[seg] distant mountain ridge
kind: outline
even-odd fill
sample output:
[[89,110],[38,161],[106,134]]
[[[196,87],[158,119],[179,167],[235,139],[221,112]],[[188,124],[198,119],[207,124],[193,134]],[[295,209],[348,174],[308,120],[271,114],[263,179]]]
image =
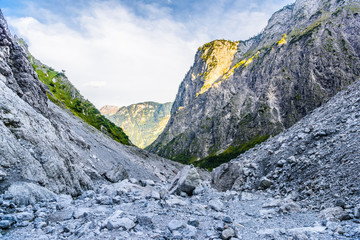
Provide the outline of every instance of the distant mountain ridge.
[[167,126],[159,138],[146,149],[161,156],[185,163],[192,163],[203,167],[212,168],[235,157],[248,149],[291,126],[338,92],[356,80],[360,75],[360,2],[345,0],[299,0],[273,14],[264,30],[258,35],[246,41],[215,40],[200,47],[196,54],[194,63],[181,84],[171,111],[171,117]]
[[161,133],[164,129],[170,117],[170,113],[172,102],[164,103],[164,104],[153,102],[143,102],[124,107],[112,106],[105,106],[100,109],[101,113],[118,126],[122,128],[129,137],[132,143],[141,148],[145,148],[155,140]]

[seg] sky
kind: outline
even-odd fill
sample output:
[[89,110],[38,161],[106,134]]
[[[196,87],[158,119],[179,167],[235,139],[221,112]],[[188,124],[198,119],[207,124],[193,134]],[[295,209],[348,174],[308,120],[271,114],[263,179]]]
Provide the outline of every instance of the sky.
[[32,54],[45,64],[59,71],[64,70],[69,79],[82,94],[99,108],[105,105],[125,106],[146,101],[165,102],[174,101],[179,85],[193,63],[197,48],[214,39],[245,40],[260,33],[273,13],[286,5],[295,1],[292,0],[135,0],[0,0],[0,6],[12,32],[26,41]]

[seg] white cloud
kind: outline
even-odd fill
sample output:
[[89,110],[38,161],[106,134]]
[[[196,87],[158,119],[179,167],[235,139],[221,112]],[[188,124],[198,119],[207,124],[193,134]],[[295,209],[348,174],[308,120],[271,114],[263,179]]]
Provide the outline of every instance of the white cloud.
[[167,8],[158,8],[151,5],[141,5],[146,17],[137,16],[129,9],[118,3],[113,2],[99,3],[94,2],[86,9],[79,10],[79,17],[72,19],[78,24],[75,28],[64,24],[64,20],[44,9],[40,11],[51,20],[42,22],[34,18],[10,18],[9,23],[16,32],[27,40],[30,50],[35,57],[58,70],[65,69],[70,80],[81,92],[88,99],[95,104],[98,108],[106,104],[113,105],[127,105],[143,101],[152,101],[165,102],[174,100],[179,85],[192,63],[197,47],[214,38],[222,38],[236,40],[243,39],[258,33],[266,24],[269,14],[249,11],[237,12],[233,11],[221,18],[222,12],[214,12],[198,20],[202,24],[190,26],[174,20],[169,14]]
[[92,81],[84,85],[96,88],[99,88],[107,86],[107,82],[103,81]]

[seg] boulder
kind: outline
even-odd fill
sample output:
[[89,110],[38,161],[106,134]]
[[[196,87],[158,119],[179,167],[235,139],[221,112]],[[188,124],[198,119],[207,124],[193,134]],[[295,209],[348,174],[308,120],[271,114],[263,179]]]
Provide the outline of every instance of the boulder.
[[182,191],[183,192],[190,196],[193,195],[193,191],[194,191],[196,187],[200,186],[201,182],[201,179],[199,174],[195,167],[191,166],[186,166],[177,174],[173,180],[169,189],[170,193],[180,195]]
[[122,228],[124,230],[129,230],[135,227],[136,224],[131,219],[124,217],[122,218],[113,218],[108,221],[107,225],[107,229],[110,230]]
[[7,173],[1,169],[0,170],[0,181],[4,180],[7,176]]
[[273,186],[273,181],[265,177],[263,177],[260,179],[260,183],[259,184],[261,188],[266,189],[270,187],[272,184]]
[[217,211],[221,211],[224,207],[223,203],[220,200],[216,199],[212,199],[214,200],[210,200],[209,203],[209,207],[214,210]]
[[221,234],[222,239],[229,239],[235,236],[235,232],[234,229],[230,228],[226,228],[228,229],[223,230]]
[[31,204],[32,205],[40,201],[46,201],[55,200],[57,195],[54,193],[45,188],[35,184],[26,182],[18,182],[13,184],[8,188],[7,192],[13,196],[14,197],[13,201],[18,205],[27,205]]
[[301,209],[301,208],[298,204],[293,201],[287,201],[283,203],[280,207],[280,212],[285,213],[295,212],[299,212]]
[[115,183],[125,179],[129,177],[128,174],[122,165],[118,165],[111,170],[105,173],[105,178],[111,182]]
[[346,216],[348,215],[346,211],[342,210],[344,209],[340,207],[333,207],[331,208],[327,208],[321,211],[320,214],[321,217],[329,221],[333,221],[333,222],[341,220],[343,220],[344,216]]
[[168,225],[169,230],[173,232],[174,231],[179,229],[185,227],[185,225],[183,221],[175,220],[171,220]]

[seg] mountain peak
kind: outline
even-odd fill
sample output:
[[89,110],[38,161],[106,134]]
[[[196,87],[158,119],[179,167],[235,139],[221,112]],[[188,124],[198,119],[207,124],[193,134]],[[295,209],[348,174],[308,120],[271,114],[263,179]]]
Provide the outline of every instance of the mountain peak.
[[180,86],[172,108],[169,123],[157,140],[148,147],[149,150],[162,156],[185,163],[191,163],[210,168],[227,161],[271,136],[275,135],[292,125],[356,79],[360,74],[360,50],[359,41],[360,24],[358,16],[360,9],[358,2],[347,0],[341,1],[301,0],[278,11],[270,19],[264,30],[258,35],[246,41],[233,42],[224,40],[216,40],[199,48],[192,66]]
[[123,107],[111,106],[105,106],[100,109],[101,113],[118,126],[122,128],[129,137],[132,143],[141,148],[145,148],[155,140],[165,127],[170,117],[170,111],[172,104],[171,102],[165,103],[164,104],[153,102],[143,102]]

